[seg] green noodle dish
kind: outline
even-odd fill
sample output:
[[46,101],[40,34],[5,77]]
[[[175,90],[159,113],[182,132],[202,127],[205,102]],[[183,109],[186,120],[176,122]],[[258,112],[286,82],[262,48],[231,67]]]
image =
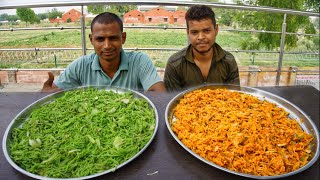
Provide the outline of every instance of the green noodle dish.
[[46,177],[55,178],[74,178],[92,175],[109,170],[113,171],[120,165],[136,155],[149,142],[155,130],[156,122],[155,113],[147,100],[142,98],[135,98],[133,92],[127,92],[119,93],[109,90],[102,90],[90,88],[67,91],[60,97],[49,103],[43,105],[32,111],[30,115],[19,128],[13,129],[12,136],[12,141],[9,146],[11,157],[18,166],[31,173]]

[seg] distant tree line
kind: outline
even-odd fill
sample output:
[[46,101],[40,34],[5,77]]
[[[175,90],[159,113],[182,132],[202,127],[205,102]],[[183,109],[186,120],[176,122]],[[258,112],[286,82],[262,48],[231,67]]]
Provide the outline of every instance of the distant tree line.
[[2,14],[0,16],[0,21],[5,21],[14,22],[18,20],[19,19],[17,15],[9,15],[6,13]]
[[48,19],[54,19],[62,16],[63,12],[58,11],[56,8],[54,8],[46,13],[41,13],[35,14],[35,12],[30,8],[17,8],[16,11],[16,15],[8,15],[7,13],[1,14],[0,15],[0,21],[16,22],[18,20],[24,21],[24,22],[33,24],[34,23],[40,23],[41,20]]

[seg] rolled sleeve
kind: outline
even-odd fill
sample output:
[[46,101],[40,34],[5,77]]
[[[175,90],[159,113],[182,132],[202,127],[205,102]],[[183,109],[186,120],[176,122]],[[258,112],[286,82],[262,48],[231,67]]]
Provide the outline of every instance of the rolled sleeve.
[[54,83],[58,88],[63,89],[68,89],[75,88],[81,86],[81,84],[77,75],[76,70],[77,62],[75,61],[73,62],[67,66],[63,73],[56,79],[55,79]]
[[154,65],[150,59],[146,54],[141,54],[139,68],[139,73],[138,71],[140,81],[143,88],[146,91],[153,85],[161,81],[162,81],[160,76],[158,74],[156,69]]

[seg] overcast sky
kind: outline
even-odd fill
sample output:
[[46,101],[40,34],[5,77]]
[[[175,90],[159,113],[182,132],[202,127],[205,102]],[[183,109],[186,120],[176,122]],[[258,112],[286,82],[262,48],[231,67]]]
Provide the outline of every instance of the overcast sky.
[[[67,6],[63,7],[52,7],[36,8],[31,8],[36,14],[43,13],[45,13],[53,9],[53,8],[57,8],[60,11],[65,12],[71,9],[71,8],[75,8],[80,10],[81,8],[81,6]],[[16,10],[14,9],[9,9],[7,10],[0,10],[0,14],[2,14],[6,13],[12,15],[16,14]]]

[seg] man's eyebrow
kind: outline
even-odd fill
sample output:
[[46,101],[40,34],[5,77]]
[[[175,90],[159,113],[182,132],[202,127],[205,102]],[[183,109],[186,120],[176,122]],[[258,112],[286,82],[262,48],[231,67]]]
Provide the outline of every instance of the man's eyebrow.
[[103,36],[99,35],[95,35],[94,38],[105,38]]
[[213,27],[210,27],[202,29],[203,30],[211,30],[212,28]]

